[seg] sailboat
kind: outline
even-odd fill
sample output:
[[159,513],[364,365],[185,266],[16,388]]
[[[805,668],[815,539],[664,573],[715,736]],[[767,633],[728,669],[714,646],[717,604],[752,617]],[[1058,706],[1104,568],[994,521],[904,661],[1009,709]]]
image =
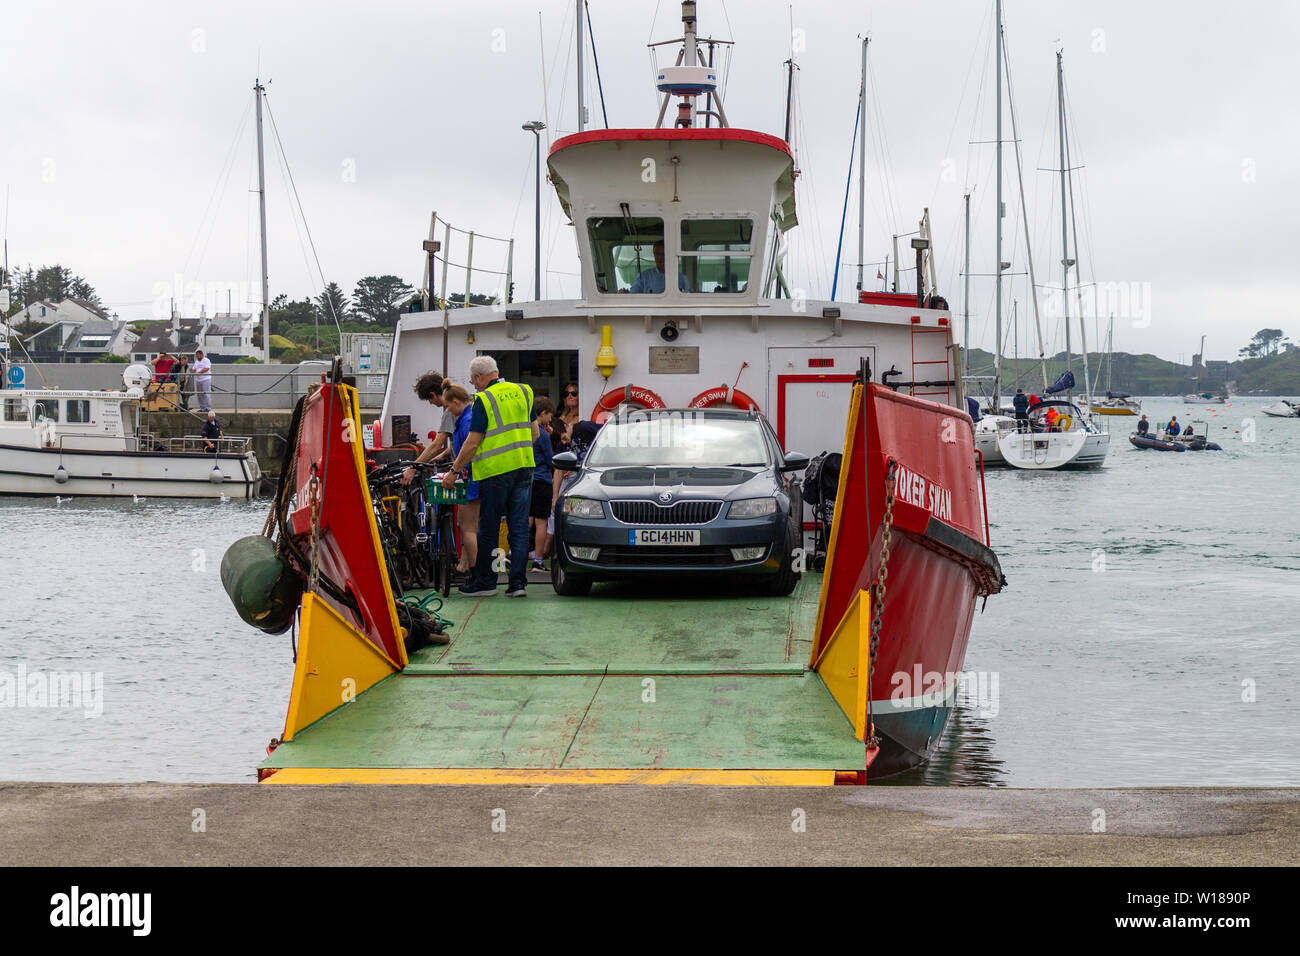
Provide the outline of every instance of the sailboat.
[[[1002,188],[1003,157],[1002,114],[1002,72],[1003,46],[1001,0],[996,0],[996,44],[995,62],[996,70],[996,201],[995,210],[996,232],[996,272],[994,369],[991,400],[986,413],[981,415],[974,423],[974,438],[976,450],[984,464],[1004,464],[1005,460],[1001,447],[1001,439],[1016,429],[1016,419],[1006,413],[1001,404],[1000,360],[1002,353],[1002,273],[1010,265],[1002,260],[1003,229],[1002,224],[1004,206]],[[969,301],[969,194],[966,198],[966,297]],[[969,317],[967,317],[967,338],[969,338]]]
[[1141,403],[1126,393],[1112,391],[1113,353],[1113,313],[1108,326],[1106,363],[1107,369],[1105,396],[1101,398],[1093,397],[1087,407],[1089,413],[1095,415],[1124,416],[1135,416],[1141,413]]
[[[1069,318],[1070,267],[1077,267],[1078,241],[1073,205],[1065,114],[1062,53],[1057,52],[1058,111],[1061,189],[1063,285],[1062,296],[1066,336],[1066,371],[1045,391],[1049,398],[1029,408],[1027,421],[1020,422],[1016,430],[1000,435],[998,442],[1003,459],[1014,467],[1026,470],[1051,470],[1069,467],[1096,467],[1103,463],[1109,447],[1110,435],[1073,401],[1074,380]],[[1080,308],[1080,324],[1085,396],[1091,406],[1088,377],[1086,332]],[[1071,228],[1074,232],[1075,258],[1070,255]]]

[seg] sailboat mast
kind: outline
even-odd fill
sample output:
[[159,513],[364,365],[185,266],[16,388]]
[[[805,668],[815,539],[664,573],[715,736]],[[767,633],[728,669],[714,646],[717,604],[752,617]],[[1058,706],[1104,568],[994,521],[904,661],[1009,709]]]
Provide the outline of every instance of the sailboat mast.
[[865,200],[866,113],[865,97],[866,93],[867,51],[869,38],[864,37],[862,43],[859,118],[859,201],[857,290],[861,293],[864,288],[864,263],[865,257],[864,244]]
[[[1058,51],[1058,80],[1062,118],[1062,140],[1064,147],[1064,168],[1069,191],[1070,223],[1075,252],[1074,262],[1076,275],[1075,285],[1080,331],[1081,361],[1085,396],[1090,409],[1092,402],[1092,385],[1088,357],[1088,346],[1086,325],[1081,290],[1081,268],[1079,264],[1079,245],[1076,214],[1074,204],[1072,165],[1068,134],[1068,126],[1064,118],[1063,73],[1062,54]],[[1067,321],[1067,347],[1069,342]]]
[[995,409],[1000,408],[1000,374],[1003,273],[1002,258],[1004,205],[1003,196],[1002,73],[1003,45],[1002,22],[1002,0],[995,0],[996,12],[996,116],[996,275],[995,320],[996,346],[994,360],[993,400]]
[[970,194],[966,193],[964,197],[964,212],[965,252],[963,310],[964,328],[963,334],[962,375],[964,380],[969,373],[970,315],[969,310],[970,288]]
[[262,323],[263,363],[270,363],[269,296],[265,181],[262,106],[265,89],[258,78],[255,83],[257,138],[259,212],[260,216],[260,243],[262,294]]
[[[1062,255],[1063,275],[1062,306],[1065,328],[1066,356],[1067,371],[1072,371],[1072,359],[1069,317],[1069,272],[1071,261],[1069,257],[1067,191],[1065,149],[1065,125],[1064,114],[1062,53],[1058,51],[1057,56],[1058,92],[1058,114],[1062,229]],[[1067,399],[1072,400],[1072,388],[1067,393]]]

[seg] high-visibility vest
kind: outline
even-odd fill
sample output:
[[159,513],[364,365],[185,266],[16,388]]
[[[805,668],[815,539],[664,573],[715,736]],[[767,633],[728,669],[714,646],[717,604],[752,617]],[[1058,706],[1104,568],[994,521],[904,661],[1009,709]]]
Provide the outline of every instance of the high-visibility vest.
[[530,416],[533,403],[533,393],[531,387],[498,380],[475,395],[475,401],[481,403],[486,413],[488,426],[477,452],[472,459],[472,472],[474,479],[479,481],[519,469],[535,467]]

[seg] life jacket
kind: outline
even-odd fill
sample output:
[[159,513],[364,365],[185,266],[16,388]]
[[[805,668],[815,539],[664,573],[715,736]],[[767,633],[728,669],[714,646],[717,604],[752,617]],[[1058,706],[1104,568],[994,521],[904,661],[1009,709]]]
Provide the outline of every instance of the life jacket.
[[523,468],[533,469],[535,465],[530,417],[534,394],[530,386],[511,383],[498,379],[474,397],[483,406],[487,419],[487,430],[477,452],[472,459],[473,475],[479,481]]

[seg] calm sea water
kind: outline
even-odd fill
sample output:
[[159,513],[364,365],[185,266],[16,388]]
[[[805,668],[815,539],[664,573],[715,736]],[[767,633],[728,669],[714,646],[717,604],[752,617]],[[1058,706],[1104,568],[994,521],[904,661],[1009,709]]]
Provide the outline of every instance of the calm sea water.
[[[1111,453],[1100,471],[1032,474],[990,470],[987,483],[993,541],[1010,585],[976,617],[965,668],[997,695],[961,703],[935,761],[895,782],[1033,787],[1226,784],[1299,785],[1300,631],[1294,605],[1300,562],[1300,524],[1293,499],[1300,466],[1300,420],[1272,420],[1258,411],[1271,400],[1257,398],[1195,411],[1170,398],[1143,401],[1151,420],[1205,418],[1224,452],[1179,454],[1139,451],[1127,443],[1133,419],[1113,418]],[[289,637],[264,637],[239,621],[219,584],[219,560],[230,542],[261,529],[267,502],[207,502],[16,499],[0,499],[0,577],[6,589],[0,617],[0,672],[102,673],[102,714],[87,718],[80,709],[0,708],[0,780],[131,781],[251,781],[267,742],[281,732],[292,676]]]

